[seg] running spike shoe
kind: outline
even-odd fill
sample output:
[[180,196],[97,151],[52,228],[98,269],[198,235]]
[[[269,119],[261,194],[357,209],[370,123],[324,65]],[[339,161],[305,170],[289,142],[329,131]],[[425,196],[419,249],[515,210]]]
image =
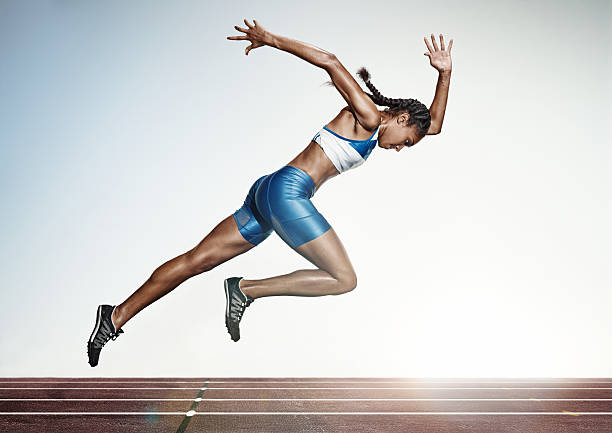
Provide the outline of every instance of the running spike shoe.
[[110,339],[115,340],[119,335],[124,332],[122,329],[116,330],[111,319],[111,315],[115,307],[110,305],[99,305],[97,312],[96,323],[88,342],[87,347],[88,356],[91,367],[95,367],[98,363],[101,350],[103,347]]
[[225,323],[232,340],[236,342],[240,339],[240,335],[239,324],[245,310],[255,299],[243,293],[238,284],[243,277],[232,277],[224,280],[226,299]]

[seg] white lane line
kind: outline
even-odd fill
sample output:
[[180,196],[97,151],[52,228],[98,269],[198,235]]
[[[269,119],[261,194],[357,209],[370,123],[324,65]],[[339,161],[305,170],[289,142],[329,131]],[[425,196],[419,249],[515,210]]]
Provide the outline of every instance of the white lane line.
[[554,401],[612,401],[612,398],[528,398],[206,398],[186,399],[180,398],[0,398],[0,401],[199,401],[299,401],[433,401],[456,402],[469,402],[473,401],[488,402],[524,401],[531,402]]
[[546,383],[555,384],[563,383],[566,384],[612,384],[612,381],[604,381],[590,380],[576,381],[564,379],[553,379],[549,380],[545,379],[534,380],[500,381],[478,380],[463,380],[459,381],[451,380],[421,380],[417,381],[407,380],[381,381],[377,380],[361,381],[308,381],[304,380],[292,381],[278,381],[262,379],[254,379],[256,380],[242,381],[239,380],[235,381],[211,380],[210,383],[303,383],[301,384],[310,383],[373,383],[371,384],[384,383],[411,384],[548,384]]
[[[549,390],[612,390],[612,387],[552,387],[209,387],[208,390],[227,390],[246,389],[263,390],[267,389],[274,390],[375,390],[379,389],[384,390]],[[19,388],[22,389],[33,389],[31,388]],[[127,389],[125,388],[113,388],[116,389]],[[67,389],[65,388],[57,388],[60,389]]]
[[110,415],[108,416],[115,415],[176,415],[185,416],[187,412],[0,412],[0,416],[15,415],[26,415],[30,416],[47,415]]
[[446,401],[450,402],[473,401],[490,401],[494,402],[499,401],[580,401],[612,401],[612,399],[582,399],[578,398],[574,399],[568,398],[563,399],[547,398],[543,398],[535,400],[532,398],[476,398],[377,398],[292,398],[280,398],[276,399],[272,398],[252,398],[248,399],[234,398],[207,398],[206,401],[277,401],[300,401],[304,400],[309,401]]
[[194,398],[0,398],[0,401],[194,401]]
[[59,390],[63,389],[88,390],[99,390],[103,389],[118,390],[153,390],[157,389],[162,390],[201,390],[201,387],[0,387],[0,390],[39,390],[48,389]]
[[[206,391],[223,390],[241,390],[245,389],[258,390],[335,390],[339,391],[346,390],[612,390],[612,387],[206,387]],[[120,390],[153,390],[157,389],[162,390],[200,390],[203,388],[195,387],[0,387],[0,390],[66,390],[70,389],[87,390],[99,390],[103,389]]]
[[[195,412],[193,415],[246,415],[250,416],[255,415],[354,415],[360,416],[365,415],[439,415],[462,416],[491,416],[508,415],[512,416],[539,415],[556,415],[569,416],[582,415],[611,416],[612,412]],[[180,415],[185,416],[190,412],[85,412],[0,412],[0,416],[15,415],[26,415],[30,416],[39,415],[120,415]]]
[[[339,391],[346,390],[612,390],[612,388],[568,387],[226,387],[209,387],[207,391],[222,390],[234,390],[241,389],[264,390],[335,390]],[[115,389],[129,389],[127,388],[112,388]],[[32,388],[19,388],[22,389],[34,389]],[[56,388],[59,389],[69,389],[67,388]],[[50,389],[48,388],[40,388],[43,389]]]
[[[430,381],[412,381],[408,380],[404,381],[400,380],[396,381],[380,381],[376,380],[366,381],[309,381],[305,380],[295,381],[278,381],[261,379],[246,381],[221,381],[213,380],[208,383],[299,383],[303,384],[310,383],[383,383],[422,384],[512,384],[540,384],[549,383],[553,384],[557,383],[574,384],[592,384],[596,383],[611,384],[612,381],[569,381],[560,379],[548,380],[518,381],[489,381],[485,380],[445,381],[434,380]],[[58,381],[53,380],[43,381],[0,381],[0,383],[163,383],[169,384],[176,383],[199,384],[203,381],[98,381],[86,380]]]

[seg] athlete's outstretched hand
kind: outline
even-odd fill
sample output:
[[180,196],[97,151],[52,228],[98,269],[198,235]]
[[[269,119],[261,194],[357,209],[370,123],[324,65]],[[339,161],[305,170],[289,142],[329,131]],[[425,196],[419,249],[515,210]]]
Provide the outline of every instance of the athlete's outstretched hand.
[[254,26],[252,25],[244,18],[244,22],[248,28],[246,29],[236,26],[234,26],[236,30],[246,33],[246,36],[228,36],[227,39],[232,40],[249,40],[251,43],[251,45],[245,48],[245,55],[248,55],[249,51],[252,49],[267,45],[271,42],[271,34],[253,19]]
[[426,36],[424,40],[429,52],[423,54],[429,57],[431,66],[438,70],[440,72],[450,72],[452,69],[452,62],[450,53],[453,42],[452,38],[449,43],[448,48],[445,50],[444,40],[442,34],[439,35],[441,48],[438,47],[434,34],[431,34],[431,38],[433,45],[433,49]]

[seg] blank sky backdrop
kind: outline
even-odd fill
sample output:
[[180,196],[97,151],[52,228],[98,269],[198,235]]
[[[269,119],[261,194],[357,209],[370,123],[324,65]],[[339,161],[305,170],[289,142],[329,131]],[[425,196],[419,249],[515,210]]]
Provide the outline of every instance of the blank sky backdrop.
[[[608,1],[509,1],[368,2],[146,1],[0,1],[0,172],[2,200],[0,376],[379,376],[475,377],[480,376],[612,376],[612,291],[611,122],[611,9]],[[454,39],[450,93],[442,132],[398,153],[376,148],[365,165],[326,182],[312,200],[340,235],[358,273],[358,288],[345,296],[260,298],[248,308],[242,323],[242,340],[231,342],[224,326],[224,277],[263,278],[313,266],[273,235],[252,251],[190,280],[128,322],[120,339],[108,343],[95,370],[87,365],[86,345],[99,303],[118,304],[142,284],[156,267],[196,245],[217,223],[240,206],[253,180],[288,163],[346,103],[334,88],[321,86],[328,74],[296,57],[266,46],[243,55],[247,42],[225,40],[244,19],[256,19],[270,31],[305,41],[334,53],[351,73],[366,65],[378,90],[388,97],[416,98],[430,106],[438,74],[429,64],[423,37],[432,33]]]

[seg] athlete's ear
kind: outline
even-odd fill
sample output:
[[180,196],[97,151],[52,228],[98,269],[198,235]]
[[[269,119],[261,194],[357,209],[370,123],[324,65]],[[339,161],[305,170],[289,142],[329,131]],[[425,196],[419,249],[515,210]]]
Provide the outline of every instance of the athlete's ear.
[[397,120],[398,124],[403,125],[407,124],[408,120],[410,119],[410,115],[407,113],[402,113],[401,115],[397,116]]

